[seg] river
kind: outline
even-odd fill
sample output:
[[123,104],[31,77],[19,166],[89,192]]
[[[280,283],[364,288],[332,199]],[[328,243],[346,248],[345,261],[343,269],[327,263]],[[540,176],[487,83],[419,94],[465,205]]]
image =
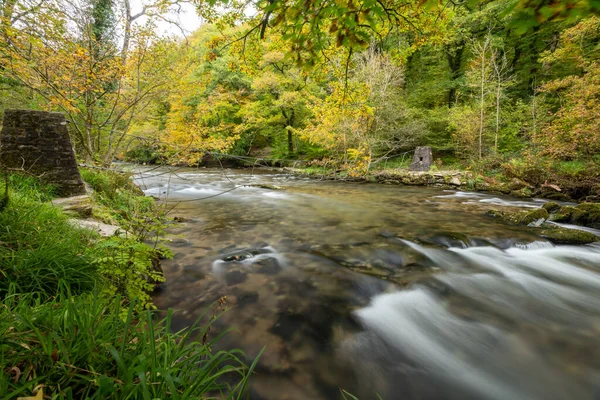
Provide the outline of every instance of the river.
[[[162,263],[167,282],[153,300],[159,309],[176,309],[175,328],[187,327],[213,303],[225,295],[228,311],[215,322],[211,336],[232,329],[217,346],[243,349],[250,360],[266,347],[251,383],[251,399],[341,399],[341,388],[363,399],[499,399],[599,399],[600,390],[600,245],[554,246],[519,227],[511,227],[483,215],[489,208],[514,209],[542,206],[543,200],[526,200],[433,188],[307,180],[275,171],[180,169],[174,174],[162,169],[145,169],[135,179],[148,195],[160,197],[184,222],[170,228],[168,235],[175,257]],[[263,185],[277,185],[284,190],[270,190]]]

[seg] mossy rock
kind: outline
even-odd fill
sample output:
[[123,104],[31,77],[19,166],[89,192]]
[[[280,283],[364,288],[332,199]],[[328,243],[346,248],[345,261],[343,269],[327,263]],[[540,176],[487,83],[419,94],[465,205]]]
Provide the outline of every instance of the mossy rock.
[[549,218],[549,214],[547,210],[543,208],[540,208],[532,210],[519,213],[518,225],[528,225],[540,220],[545,220]]
[[487,216],[494,218],[503,218],[505,213],[503,211],[492,209],[493,210],[488,210],[486,213]]
[[514,190],[510,192],[510,196],[522,198],[529,198],[533,196],[533,193],[531,189],[527,187],[518,190]]
[[582,245],[600,241],[600,238],[592,233],[575,229],[571,229],[553,226],[549,227],[544,227],[537,229],[537,234],[555,244],[572,245]]
[[562,206],[551,219],[556,222],[570,223],[572,224],[600,229],[600,204],[596,203],[584,203],[575,207],[569,206]]
[[570,222],[571,217],[574,213],[578,213],[575,207],[569,206],[563,206],[558,210],[555,213],[551,218],[552,221],[559,222],[567,223]]
[[561,201],[572,201],[572,199],[567,195],[563,193],[554,191],[544,191],[539,194],[539,196],[547,199]]
[[541,207],[549,211],[547,212],[552,214],[555,213],[561,209],[561,207],[558,203],[554,202],[547,202]]
[[60,208],[67,214],[74,217],[79,218],[88,218],[92,216],[93,212],[93,203],[88,195],[80,195],[76,196],[56,199],[52,201],[53,205]]
[[578,213],[572,217],[573,223],[580,224],[589,227],[600,229],[600,203],[582,203],[575,208],[583,214]]
[[503,194],[510,194],[511,190],[506,184],[498,183],[493,183],[491,184],[490,184],[486,187],[483,190],[491,192],[495,192]]
[[502,218],[506,222],[512,225],[528,225],[533,224],[541,220],[545,220],[549,218],[549,214],[547,210],[543,208],[533,209],[533,210],[518,212],[505,212],[497,210],[490,210],[485,214],[491,217],[498,218]]
[[525,182],[517,178],[513,178],[508,184],[508,188],[512,191],[520,191],[524,189],[530,189],[531,186]]

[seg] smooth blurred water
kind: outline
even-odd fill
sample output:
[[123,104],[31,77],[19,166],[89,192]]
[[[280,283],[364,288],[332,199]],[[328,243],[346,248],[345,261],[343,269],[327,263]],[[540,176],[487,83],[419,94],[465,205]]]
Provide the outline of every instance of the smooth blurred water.
[[[171,307],[177,310],[176,329],[190,324],[212,303],[224,295],[230,308],[217,322],[211,334],[233,329],[218,346],[244,349],[250,359],[267,346],[252,382],[252,399],[340,399],[340,388],[366,399],[437,399],[599,399],[600,391],[600,245],[555,247],[524,228],[508,226],[483,214],[490,208],[516,209],[542,206],[543,200],[527,200],[429,188],[317,181],[264,171],[177,170],[175,175],[162,168],[139,173],[136,181],[147,192],[174,207],[172,214],[186,218],[168,232],[175,258],[162,264],[168,282],[154,300],[161,310]],[[250,185],[278,185],[285,190],[272,190]]]

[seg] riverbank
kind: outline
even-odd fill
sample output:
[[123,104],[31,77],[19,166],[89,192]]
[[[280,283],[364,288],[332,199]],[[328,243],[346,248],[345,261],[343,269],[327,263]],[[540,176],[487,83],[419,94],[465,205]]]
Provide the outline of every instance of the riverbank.
[[[198,397],[210,392],[230,391],[235,399],[244,392],[249,371],[237,357],[235,351],[214,354],[209,347],[208,334],[209,326],[194,325],[178,333],[171,333],[172,312],[167,312],[165,319],[157,320],[150,294],[157,283],[163,280],[162,272],[157,269],[156,260],[170,253],[151,239],[165,227],[161,212],[153,199],[144,196],[127,175],[83,170],[81,175],[93,191],[79,207],[65,207],[57,204],[54,189],[29,176],[11,175],[8,179],[8,200],[0,211],[0,333],[0,358],[4,361],[0,373],[0,391],[6,399],[35,395],[40,398],[153,398]],[[121,227],[111,236],[103,237],[94,229],[84,228],[72,222],[83,211],[90,218]],[[196,371],[203,366],[209,369],[200,379]],[[218,377],[224,374],[230,378],[226,382]]]
[[491,177],[469,171],[453,170],[411,171],[407,169],[389,169],[375,170],[360,176],[350,176],[344,171],[336,171],[331,169],[310,167],[304,168],[295,168],[285,167],[284,170],[297,175],[311,177],[326,180],[339,180],[355,182],[368,182],[386,184],[397,184],[413,186],[431,186],[452,189],[501,194],[522,198],[531,198],[535,197],[560,201],[585,201],[596,202],[600,200],[600,183],[593,180],[587,180],[580,182],[573,182],[561,181],[560,185],[546,182],[535,185],[515,177],[511,178],[505,176]]

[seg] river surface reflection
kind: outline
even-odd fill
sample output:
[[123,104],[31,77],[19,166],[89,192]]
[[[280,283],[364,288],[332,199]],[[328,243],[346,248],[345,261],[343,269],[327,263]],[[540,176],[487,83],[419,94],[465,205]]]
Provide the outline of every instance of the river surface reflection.
[[[543,200],[526,200],[430,188],[318,181],[278,173],[235,170],[183,169],[174,174],[158,169],[139,173],[135,181],[147,192],[174,206],[173,214],[186,219],[169,230],[174,259],[163,262],[167,283],[154,300],[160,309],[177,309],[176,328],[191,324],[210,304],[225,295],[231,309],[218,320],[211,334],[233,329],[218,345],[224,348],[242,348],[251,359],[266,345],[251,386],[251,399],[341,399],[341,388],[363,399],[393,399],[597,399],[600,392],[600,245],[556,247],[521,228],[508,226],[483,214],[489,209],[540,207]],[[277,185],[284,190],[270,190],[263,185]]]

